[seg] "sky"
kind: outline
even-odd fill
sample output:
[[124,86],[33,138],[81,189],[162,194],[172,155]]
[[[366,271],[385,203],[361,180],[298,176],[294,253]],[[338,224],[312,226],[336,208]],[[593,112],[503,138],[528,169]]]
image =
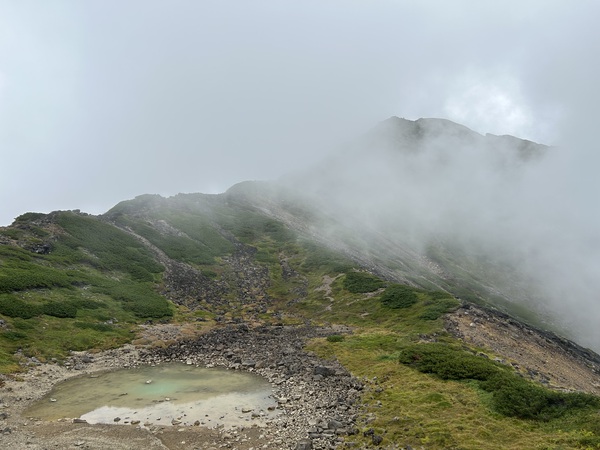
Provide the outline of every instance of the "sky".
[[[23,212],[77,209],[98,215],[120,201],[150,192],[168,196],[183,192],[220,193],[239,181],[276,179],[287,172],[312,165],[341,144],[360,135],[388,117],[442,117],[463,124],[480,133],[508,134],[564,148],[564,165],[556,182],[567,187],[567,193],[600,191],[594,175],[600,159],[596,150],[597,109],[600,104],[600,59],[599,1],[432,1],[238,0],[127,0],[0,0],[0,225],[7,225]],[[597,214],[597,206],[592,203],[589,214]]]

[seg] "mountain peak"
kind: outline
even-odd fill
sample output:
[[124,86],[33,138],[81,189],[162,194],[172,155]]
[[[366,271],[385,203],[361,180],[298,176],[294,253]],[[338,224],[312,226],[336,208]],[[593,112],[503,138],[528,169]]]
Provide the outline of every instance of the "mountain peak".
[[445,136],[465,138],[466,137],[482,137],[482,135],[472,130],[465,126],[449,120],[441,118],[420,118],[414,121],[396,116],[393,116],[378,124],[373,131],[380,132],[390,132],[396,134],[411,135],[415,137],[435,137],[443,135]]

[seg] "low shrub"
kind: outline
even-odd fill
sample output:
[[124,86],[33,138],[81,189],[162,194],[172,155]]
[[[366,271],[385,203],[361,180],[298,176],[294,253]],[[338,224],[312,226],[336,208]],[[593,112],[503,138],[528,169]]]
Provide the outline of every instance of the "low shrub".
[[347,272],[343,284],[344,288],[352,293],[365,293],[372,292],[385,286],[385,282],[379,278],[371,274],[363,272]]
[[124,309],[132,312],[136,317],[143,318],[156,318],[169,317],[173,315],[173,311],[169,303],[166,299],[155,292],[149,284],[141,283],[136,283],[125,280],[122,280],[118,283],[112,283],[102,282],[92,288],[93,291],[106,295],[122,303]]
[[80,322],[76,322],[75,321],[74,326],[81,329],[88,329],[100,332],[106,332],[111,331],[115,328],[114,327],[110,325],[102,323],[96,323]]
[[493,408],[502,415],[520,418],[545,421],[561,417],[572,410],[588,408],[600,408],[600,398],[585,393],[568,393],[552,391],[524,379],[513,373],[492,376],[480,384],[483,389],[492,393]]
[[22,340],[27,338],[27,334],[19,331],[6,331],[1,334],[0,335],[1,336],[5,339],[11,341],[17,341]]
[[452,311],[457,308],[459,304],[458,300],[450,297],[446,297],[430,301],[425,304],[426,307],[424,311],[419,317],[420,319],[427,320],[435,320],[447,313]]
[[0,295],[0,314],[13,318],[29,319],[41,314],[41,308],[37,305],[32,305],[12,295]]
[[416,344],[403,349],[399,358],[401,363],[411,366],[424,373],[430,373],[446,380],[477,380],[480,388],[492,394],[491,405],[496,412],[505,416],[532,420],[545,421],[561,417],[574,410],[600,407],[600,398],[592,395],[580,393],[565,393],[552,391],[526,380],[510,370],[486,358],[474,355],[461,349],[440,343],[429,343],[427,344]]
[[22,267],[11,267],[3,268],[0,278],[0,293],[5,293],[30,289],[57,287],[67,287],[71,286],[73,280],[65,272],[31,263],[27,264]]
[[336,342],[340,342],[344,341],[345,337],[342,335],[331,335],[327,336],[326,340],[329,342],[335,343]]
[[79,309],[95,310],[97,309],[106,308],[105,304],[101,302],[89,299],[82,298],[80,299],[75,299],[70,301]]
[[399,359],[401,363],[414,367],[421,372],[434,374],[443,379],[450,380],[461,380],[465,379],[482,380],[486,380],[501,370],[506,370],[505,368],[483,357],[480,357],[459,349],[444,344],[434,343],[429,344],[418,344],[405,348],[401,353]]
[[27,302],[11,294],[0,294],[0,314],[13,318],[29,319],[43,314],[59,318],[72,318],[76,317],[78,309],[94,309],[106,307],[102,303],[87,299],[82,299],[58,301],[51,301],[39,304],[35,303]]
[[77,306],[73,303],[69,301],[65,301],[59,302],[54,301],[42,304],[41,308],[41,313],[46,315],[55,317],[60,318],[75,318],[77,313]]
[[407,286],[396,284],[387,287],[380,298],[382,304],[390,308],[397,309],[410,307],[418,302],[418,298],[414,290]]

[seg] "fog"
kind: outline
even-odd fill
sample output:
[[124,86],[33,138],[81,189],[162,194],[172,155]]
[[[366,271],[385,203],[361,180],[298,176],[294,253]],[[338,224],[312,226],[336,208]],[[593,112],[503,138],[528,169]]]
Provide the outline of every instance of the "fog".
[[[367,167],[376,177],[363,176],[355,188],[374,185],[372,206],[397,202],[413,217],[403,225],[415,241],[445,229],[460,230],[460,239],[477,240],[507,251],[547,291],[548,305],[578,322],[576,327],[587,343],[599,342],[592,320],[598,313],[598,180],[597,121],[600,38],[596,20],[600,12],[600,3],[590,0],[571,2],[545,0],[492,2],[456,1],[278,1],[104,0],[0,1],[0,225],[7,225],[22,212],[76,209],[101,214],[119,201],[146,193],[221,192],[240,180],[270,180],[296,169],[309,168],[388,117],[442,117],[462,124],[479,133],[508,134],[553,146],[545,157],[526,167],[511,167],[467,146],[449,157],[426,151],[401,169],[390,165]],[[363,215],[375,218],[369,206]]]
[[[597,325],[600,285],[600,224],[595,190],[586,190],[582,179],[573,179],[569,173],[574,167],[572,158],[577,146],[549,147],[507,136],[481,135],[460,125],[442,119],[420,119],[415,122],[392,117],[344,148],[329,160],[291,178],[291,182],[308,194],[325,211],[373,245],[384,235],[387,241],[426,256],[431,245],[460,250],[455,256],[474,257],[479,267],[474,269],[465,261],[457,264],[475,275],[485,287],[514,303],[521,303],[545,317],[547,325],[563,332],[581,344],[600,351],[600,330]],[[332,241],[339,229],[330,230]],[[455,268],[449,268],[449,273],[456,277]]]
[[[360,134],[388,116],[448,118],[483,133],[510,134],[548,144],[558,144],[569,129],[577,136],[593,136],[598,68],[595,59],[600,41],[595,21],[599,7],[595,1],[581,1],[577,7],[558,1],[501,2],[385,1],[228,1],[90,0],[20,1],[0,1],[0,224],[5,225],[24,212],[76,208],[100,214],[122,200],[146,193],[221,192],[238,181],[276,178],[285,172],[315,163],[337,145]],[[597,161],[595,151],[584,156]],[[576,161],[586,168],[594,165]]]

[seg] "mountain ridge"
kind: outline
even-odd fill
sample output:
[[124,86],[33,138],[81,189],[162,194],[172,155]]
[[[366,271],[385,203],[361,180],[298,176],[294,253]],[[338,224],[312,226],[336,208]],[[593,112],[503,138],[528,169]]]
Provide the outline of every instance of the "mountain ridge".
[[[462,168],[462,163],[484,152],[466,145],[448,153],[468,156],[457,163],[437,156],[466,135],[476,143],[487,138],[459,125],[429,118],[414,122],[393,117],[387,126],[422,130],[404,137],[406,142],[434,142],[420,148],[422,155],[397,146],[399,141],[381,135],[383,148],[372,150],[373,135],[350,148],[351,161],[346,150],[335,155],[319,169],[273,182],[241,182],[221,194],[179,194],[168,198],[147,194],[120,203],[96,217],[77,210],[22,214],[11,226],[0,228],[0,367],[0,384],[13,373],[50,364],[67,364],[77,351],[92,354],[130,343],[153,354],[194,356],[188,349],[207,350],[207,359],[227,348],[200,343],[208,332],[217,337],[248,332],[250,337],[303,328],[324,327],[330,334],[300,343],[324,361],[331,359],[372,386],[356,396],[361,413],[345,421],[363,434],[328,432],[297,422],[318,448],[341,444],[336,435],[369,448],[382,443],[392,449],[399,441],[434,448],[491,448],[485,429],[511,429],[513,442],[502,440],[505,448],[534,448],[552,440],[567,449],[600,442],[600,432],[594,419],[600,402],[584,393],[600,394],[600,356],[560,335],[560,327],[527,300],[534,290],[508,257],[490,255],[490,247],[476,245],[459,228],[465,223],[440,214],[444,231],[425,221],[413,231],[413,212],[420,219],[430,219],[429,206],[413,209],[410,202],[416,198],[426,203],[461,180],[452,176],[427,193],[435,178]],[[496,159],[483,159],[486,175],[501,167],[498,184],[503,187],[538,160],[519,156],[520,147],[529,148],[527,141],[499,138],[509,146],[499,167]],[[392,158],[373,168],[376,178],[342,177],[345,165],[362,167],[376,155]],[[301,369],[286,361],[286,352],[272,366],[282,371],[280,379],[302,384]],[[400,177],[399,184],[385,184],[385,169]],[[147,337],[165,328],[179,331],[167,337]],[[402,196],[398,194],[419,179],[426,181]],[[414,167],[428,169],[425,173],[414,173]],[[445,127],[454,130],[443,140]],[[336,189],[327,189],[333,178]],[[440,432],[439,414],[445,423]]]

